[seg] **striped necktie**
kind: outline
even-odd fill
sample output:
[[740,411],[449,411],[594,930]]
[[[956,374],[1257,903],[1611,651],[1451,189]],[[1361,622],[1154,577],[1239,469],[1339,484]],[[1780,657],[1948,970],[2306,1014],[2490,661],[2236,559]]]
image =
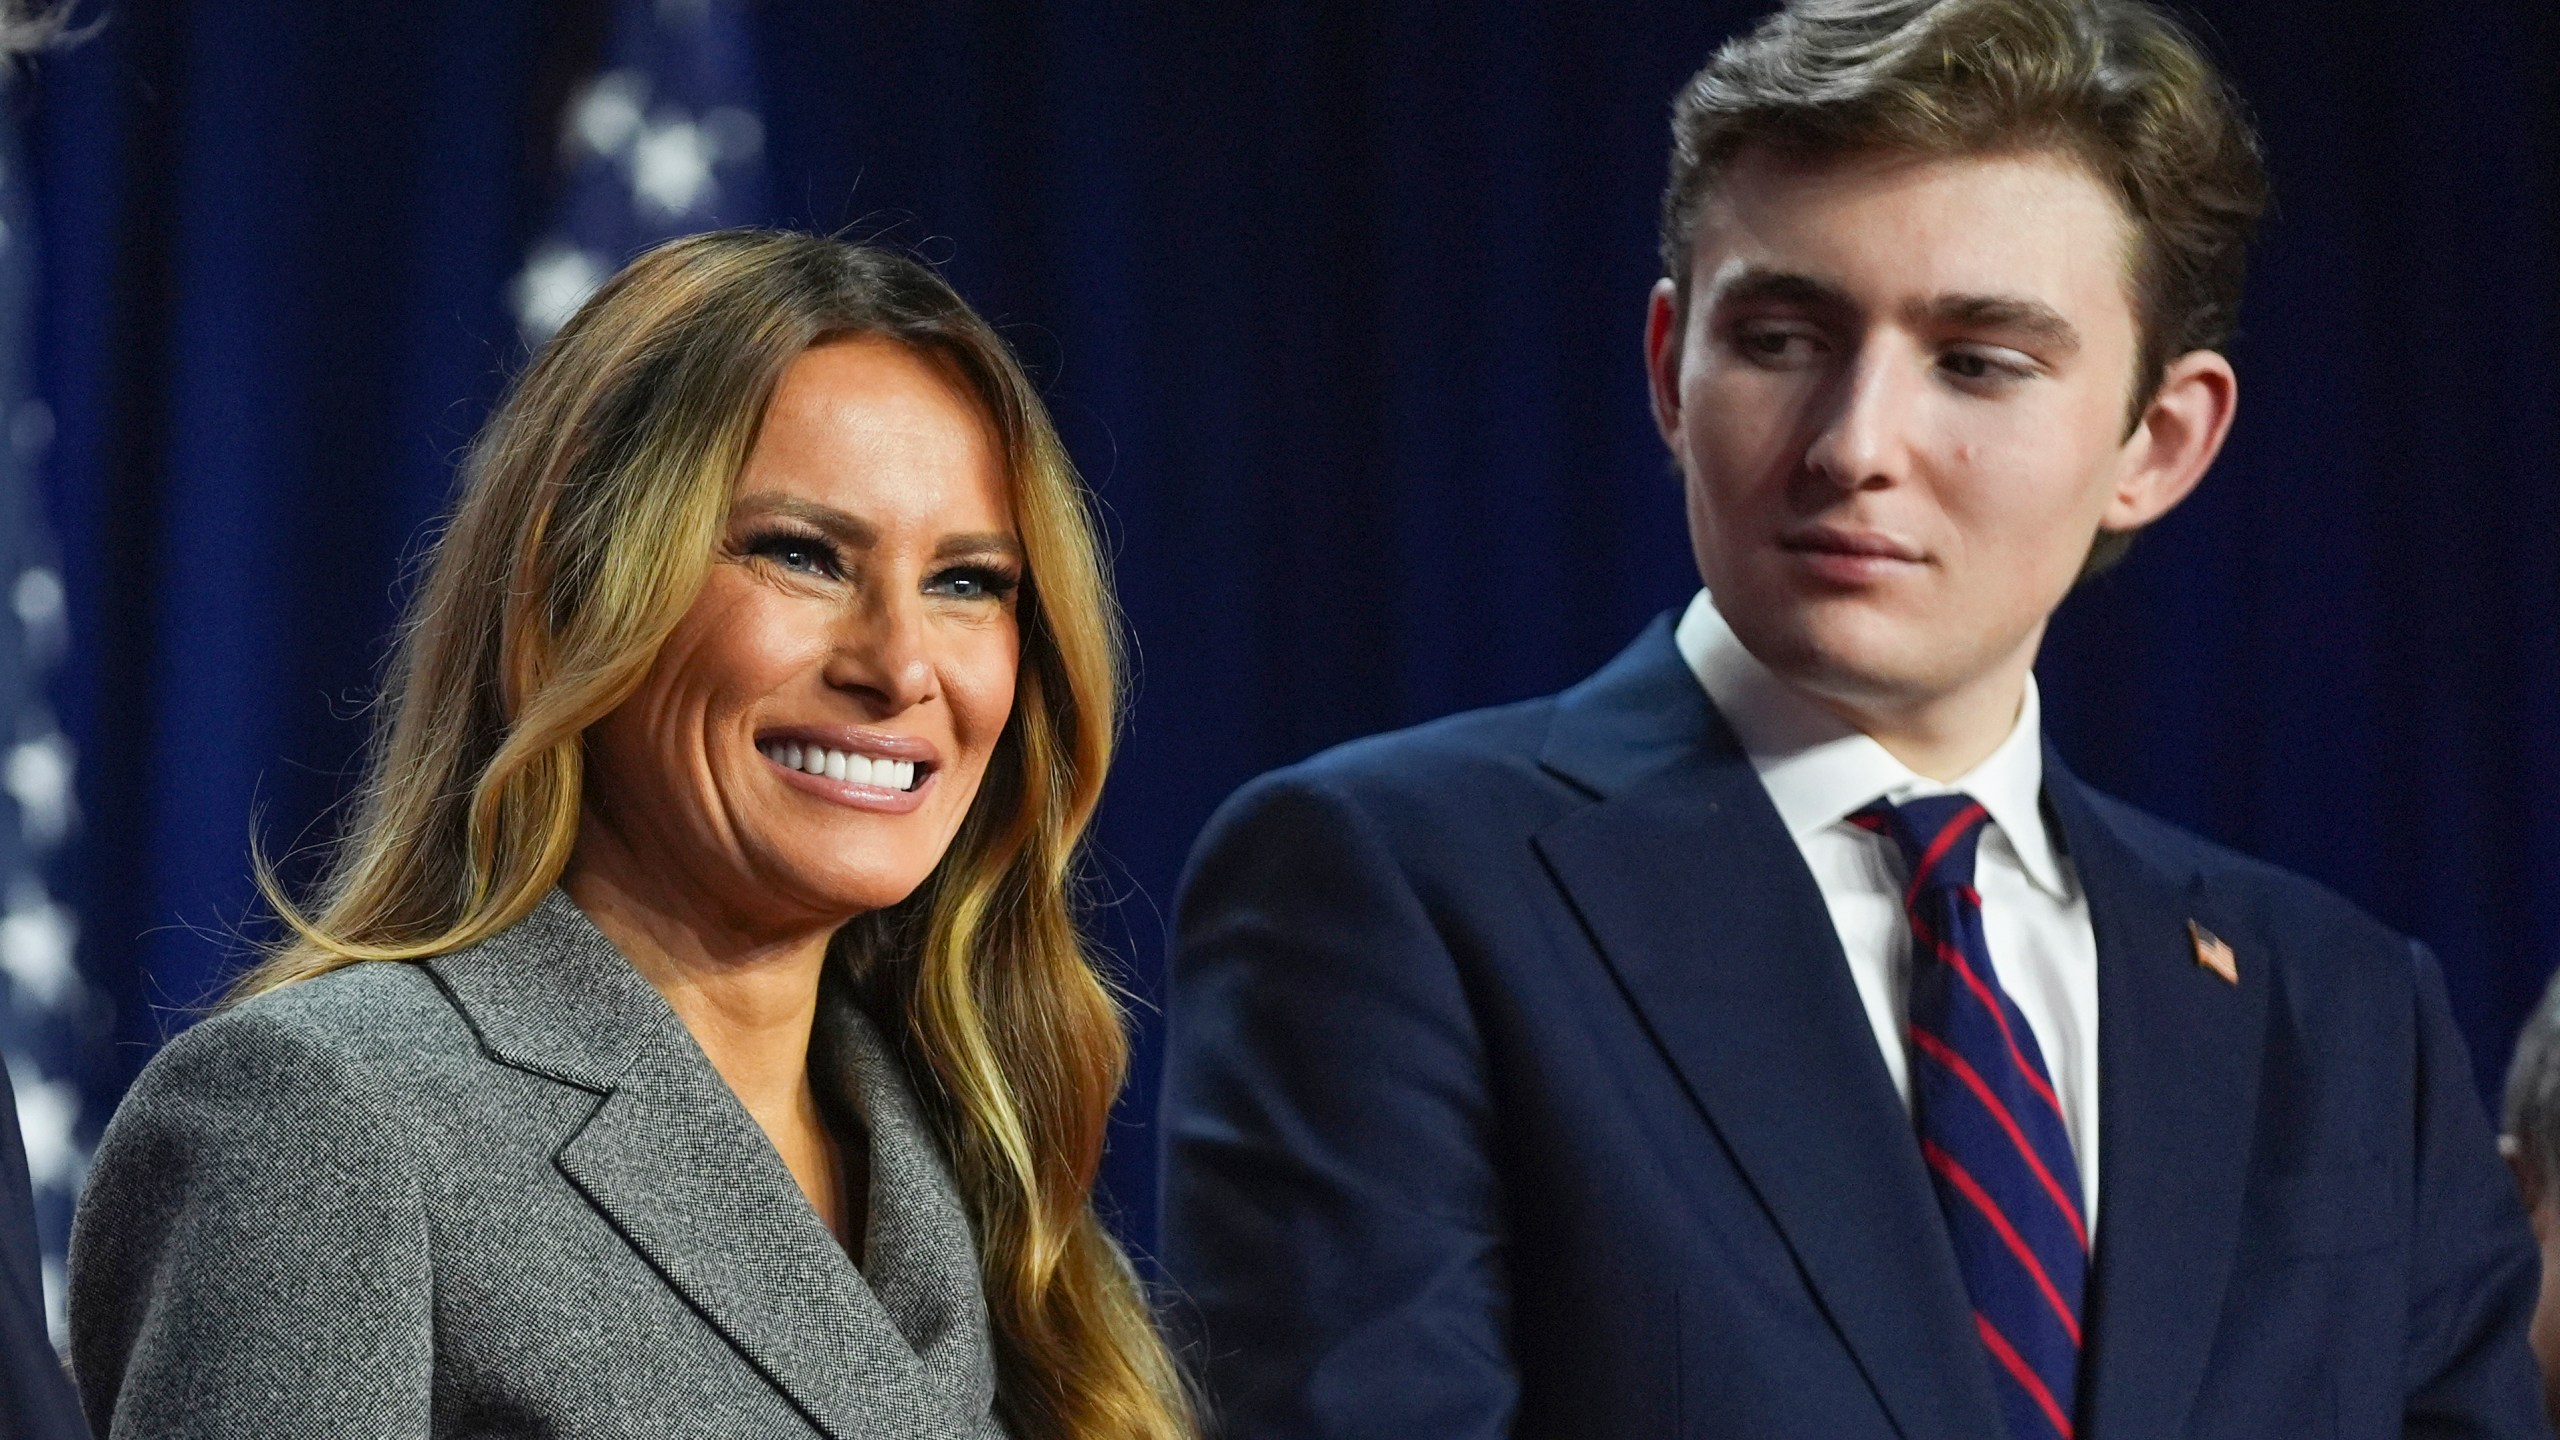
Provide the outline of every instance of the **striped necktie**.
[[1988,950],[1974,877],[1976,849],[1988,812],[1961,794],[1918,798],[1897,806],[1881,799],[1849,817],[1853,823],[1894,840],[1906,864],[1905,906],[1914,936],[1908,1038],[1914,1123],[2013,1440],[2071,1437],[2080,1349],[2082,1302],[2089,1248],[2076,1163],[2057,1097],[2033,1034],[1998,981]]

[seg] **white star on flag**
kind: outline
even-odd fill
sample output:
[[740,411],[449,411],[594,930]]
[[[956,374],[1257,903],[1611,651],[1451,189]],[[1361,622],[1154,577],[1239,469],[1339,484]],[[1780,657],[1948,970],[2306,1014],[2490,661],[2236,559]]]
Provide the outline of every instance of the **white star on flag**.
[[547,336],[555,332],[608,276],[604,263],[585,251],[566,244],[550,244],[536,251],[512,286],[513,310],[524,333]]
[[663,217],[689,216],[718,193],[712,167],[718,152],[705,131],[687,120],[649,126],[632,148],[631,167],[635,197]]
[[621,263],[651,245],[701,230],[760,221],[764,185],[762,125],[756,114],[751,29],[744,0],[618,0],[606,62],[574,98],[563,115],[560,151],[564,170],[553,222],[532,247],[509,295],[524,340],[535,347],[547,340]]

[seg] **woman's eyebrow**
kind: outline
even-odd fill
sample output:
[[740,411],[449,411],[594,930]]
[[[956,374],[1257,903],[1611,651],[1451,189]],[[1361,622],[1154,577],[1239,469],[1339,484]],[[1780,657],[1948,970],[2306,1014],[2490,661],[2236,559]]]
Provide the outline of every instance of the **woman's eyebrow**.
[[798,497],[772,492],[759,492],[739,497],[731,509],[732,521],[741,516],[772,515],[798,520],[851,547],[868,548],[877,542],[877,530],[866,522],[840,509]]
[[[731,509],[732,522],[741,517],[776,516],[798,520],[853,549],[870,549],[878,543],[877,527],[843,510],[795,496],[773,492],[759,492],[739,497]],[[1011,531],[964,532],[943,537],[933,547],[937,560],[974,556],[999,558],[1020,564],[1023,547]]]
[[935,547],[936,558],[948,559],[966,556],[990,556],[1018,562],[1022,559],[1022,546],[1012,533],[992,531],[952,535],[944,538]]

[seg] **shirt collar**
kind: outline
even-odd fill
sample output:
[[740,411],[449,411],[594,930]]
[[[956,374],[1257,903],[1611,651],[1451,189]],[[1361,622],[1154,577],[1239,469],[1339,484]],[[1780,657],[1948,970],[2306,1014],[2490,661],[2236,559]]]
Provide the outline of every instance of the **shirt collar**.
[[2039,692],[2032,673],[2026,680],[2019,716],[2009,735],[1993,753],[1952,784],[1937,782],[1912,771],[1877,742],[1792,688],[1745,648],[1705,592],[1698,592],[1674,632],[1677,648],[1717,709],[1732,726],[1790,834],[1799,844],[1880,796],[1898,801],[1961,790],[1982,804],[2034,883],[2059,899],[2074,893],[2041,807],[2042,765]]

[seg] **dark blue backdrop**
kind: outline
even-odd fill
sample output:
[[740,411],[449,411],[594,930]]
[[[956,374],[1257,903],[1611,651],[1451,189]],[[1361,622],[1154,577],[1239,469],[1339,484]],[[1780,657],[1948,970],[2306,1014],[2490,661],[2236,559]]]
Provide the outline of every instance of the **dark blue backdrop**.
[[[891,232],[930,251],[1046,375],[1066,432],[1110,509],[1142,682],[1102,833],[1118,907],[1107,923],[1141,993],[1153,992],[1173,879],[1199,822],[1244,777],[1345,737],[1567,684],[1692,588],[1675,489],[1645,415],[1637,349],[1669,95],[1716,41],[1765,5],[1673,3],[874,4],[771,0],[758,12],[774,222]],[[85,915],[81,963],[116,1003],[120,1041],[102,1101],[233,961],[220,932],[246,912],[249,827],[289,842],[341,791],[403,560],[447,495],[452,460],[519,356],[503,292],[544,216],[559,105],[604,38],[600,0],[345,7],[320,0],[118,0],[99,39],[44,64],[31,115],[48,280],[39,377],[60,418],[48,476],[78,647],[60,701],[81,750],[86,839],[64,881]],[[2236,348],[2245,402],[2229,454],[2198,497],[2064,612],[2044,663],[2051,722],[2082,773],[2143,805],[2328,881],[2440,949],[2485,1082],[2560,948],[2560,28],[2550,1],[2226,0],[2203,8],[2264,123],[2280,197]],[[1154,1019],[1142,1016],[1141,1063],[1110,1173],[1131,1232],[1149,1235]]]

